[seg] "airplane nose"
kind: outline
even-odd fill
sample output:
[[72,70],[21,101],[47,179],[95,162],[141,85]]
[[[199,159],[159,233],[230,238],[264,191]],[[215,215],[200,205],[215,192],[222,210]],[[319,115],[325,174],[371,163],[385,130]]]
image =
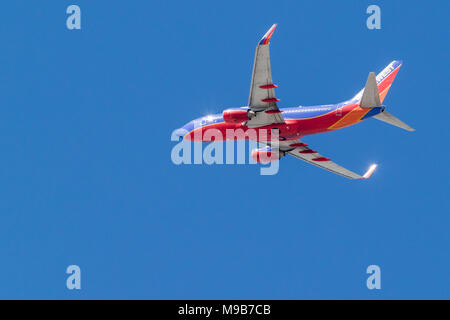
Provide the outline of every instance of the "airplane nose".
[[181,137],[185,137],[183,136],[189,132],[187,130],[183,128],[178,128],[180,129],[176,129],[174,132],[175,136]]
[[192,132],[195,128],[194,121],[192,121],[188,123],[180,128],[175,130],[174,133],[174,135],[182,138],[188,140],[190,140],[190,134],[188,133],[192,133]]
[[181,140],[185,139],[187,132],[188,134],[188,130],[186,130],[183,126],[182,128],[176,129],[173,133],[174,136],[178,138],[179,141],[180,139],[181,137]]

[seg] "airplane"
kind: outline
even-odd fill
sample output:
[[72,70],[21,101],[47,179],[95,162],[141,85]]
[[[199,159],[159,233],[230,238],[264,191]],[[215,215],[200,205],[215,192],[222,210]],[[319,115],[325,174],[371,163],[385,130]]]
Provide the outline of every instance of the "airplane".
[[[269,43],[277,24],[273,24],[257,44],[252,75],[248,106],[237,108],[226,109],[220,114],[211,115],[195,119],[176,131],[177,135],[191,141],[211,142],[213,140],[203,134],[209,129],[219,130],[225,138],[227,129],[239,130],[264,129],[269,132],[265,138],[260,135],[255,136],[257,141],[265,146],[252,151],[252,157],[256,162],[265,163],[272,161],[277,161],[288,154],[324,169],[351,179],[366,179],[370,177],[376,168],[376,164],[371,165],[365,174],[360,175],[345,168],[333,162],[328,158],[321,155],[299,139],[307,135],[333,131],[359,123],[369,118],[373,118],[409,131],[415,130],[386,111],[386,107],[382,104],[403,62],[395,59],[377,75],[370,71],[365,86],[354,97],[346,101],[330,105],[308,106],[302,106],[287,108],[279,108],[277,102],[281,100],[276,97],[275,90],[278,86],[272,82],[269,49]],[[271,142],[272,137],[276,137],[278,146]],[[243,138],[248,139],[247,135]]]

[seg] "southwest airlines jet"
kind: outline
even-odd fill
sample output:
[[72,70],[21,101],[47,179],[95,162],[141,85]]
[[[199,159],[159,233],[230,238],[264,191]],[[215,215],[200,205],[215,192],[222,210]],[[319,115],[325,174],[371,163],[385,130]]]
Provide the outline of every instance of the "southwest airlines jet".
[[[227,109],[221,114],[207,116],[194,120],[177,130],[177,134],[187,140],[207,142],[218,141],[216,136],[212,139],[204,134],[208,129],[214,129],[222,133],[222,137],[226,137],[229,130],[239,130],[247,132],[251,129],[257,132],[268,132],[264,137],[258,133],[254,139],[267,146],[252,151],[252,157],[257,162],[277,161],[282,157],[288,154],[324,169],[351,179],[365,179],[369,178],[377,166],[372,164],[367,172],[361,176],[333,162],[328,158],[321,155],[299,139],[307,135],[332,131],[353,125],[369,118],[373,118],[409,131],[415,130],[386,111],[382,103],[396,76],[402,64],[402,61],[393,61],[380,73],[376,77],[373,72],[369,73],[365,87],[351,99],[337,104],[305,107],[305,106],[279,109],[275,92],[276,85],[272,80],[269,51],[269,41],[276,27],[275,23],[261,39],[256,48],[248,106],[239,108]],[[243,139],[251,139],[248,134]]]

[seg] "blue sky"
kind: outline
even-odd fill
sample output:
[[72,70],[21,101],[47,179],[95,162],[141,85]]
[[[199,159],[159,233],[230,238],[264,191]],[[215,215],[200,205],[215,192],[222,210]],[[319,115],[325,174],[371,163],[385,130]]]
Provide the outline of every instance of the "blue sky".
[[[3,4],[1,13],[0,94],[1,195],[0,208],[0,298],[71,299],[345,299],[449,298],[450,243],[448,227],[450,223],[448,151],[449,129],[448,1],[221,1],[116,1],[12,1]],[[412,133],[372,120],[332,133],[307,137],[303,140],[325,155],[357,172],[363,172],[372,161],[380,165],[369,181],[351,181],[287,157],[282,160],[277,176],[260,176],[258,165],[174,165],[171,160],[170,132],[196,117],[247,104],[255,45],[267,29],[275,22],[279,24],[271,43],[272,71],[281,107],[335,103],[351,97],[363,86],[369,71],[379,72],[394,58],[404,63],[385,101],[389,111],[418,130]],[[72,3],[82,7],[82,30],[66,30],[66,7]],[[82,267],[82,290],[66,290],[66,266],[74,264]],[[375,31],[366,29],[366,8],[370,3],[381,6],[382,29]],[[373,263],[381,267],[381,291],[366,289],[366,268]]]

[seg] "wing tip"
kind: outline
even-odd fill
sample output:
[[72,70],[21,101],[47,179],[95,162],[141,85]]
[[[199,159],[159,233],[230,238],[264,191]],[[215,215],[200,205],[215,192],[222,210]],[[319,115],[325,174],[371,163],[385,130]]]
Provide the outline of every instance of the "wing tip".
[[362,179],[366,179],[370,178],[370,177],[373,173],[377,167],[377,164],[372,164],[367,171],[362,177]]
[[269,44],[271,38],[277,26],[277,25],[275,22],[265,34],[262,38],[259,43],[259,45],[265,45]]

